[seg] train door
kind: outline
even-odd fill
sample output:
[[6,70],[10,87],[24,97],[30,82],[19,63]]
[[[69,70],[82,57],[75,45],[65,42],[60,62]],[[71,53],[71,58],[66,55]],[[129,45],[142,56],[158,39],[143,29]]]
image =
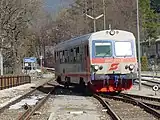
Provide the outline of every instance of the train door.
[[89,58],[89,49],[88,45],[89,44],[85,45],[85,52],[84,56],[85,54],[84,62],[85,68],[85,72],[89,73],[90,69],[89,71],[90,68],[89,65],[90,67],[89,63],[90,65]]

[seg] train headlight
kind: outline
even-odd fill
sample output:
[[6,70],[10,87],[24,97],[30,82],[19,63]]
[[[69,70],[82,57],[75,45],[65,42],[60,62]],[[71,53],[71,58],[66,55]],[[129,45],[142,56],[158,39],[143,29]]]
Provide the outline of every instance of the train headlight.
[[135,66],[132,64],[129,65],[129,70],[132,71],[133,70]]
[[115,33],[114,29],[113,31],[112,29],[110,32],[110,35],[114,35]]
[[130,67],[127,65],[126,64],[125,69],[128,69]]
[[95,70],[98,70],[99,68],[98,64],[97,66],[96,64],[94,67]]
[[102,70],[103,68],[103,66],[99,66],[99,70]]

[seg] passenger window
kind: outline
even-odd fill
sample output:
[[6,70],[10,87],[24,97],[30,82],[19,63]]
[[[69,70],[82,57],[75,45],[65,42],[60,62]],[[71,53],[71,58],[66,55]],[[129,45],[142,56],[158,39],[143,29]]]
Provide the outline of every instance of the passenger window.
[[63,61],[63,52],[61,50],[60,55],[60,63],[64,62]]
[[69,51],[65,50],[65,63],[69,62],[68,61],[68,52]]
[[56,54],[56,50],[54,53],[54,57],[55,63],[57,59]]
[[64,49],[63,52],[62,59],[63,61],[61,62],[65,63],[65,58]]
[[56,52],[57,58],[56,56],[57,59],[56,60],[60,59],[59,58],[59,52]]
[[76,52],[77,62],[81,61],[80,60],[80,56],[79,47],[76,48]]
[[74,62],[76,62],[76,48],[74,48]]
[[71,49],[70,52],[70,62],[73,62],[73,49]]
[[69,64],[69,51],[67,51],[67,61]]

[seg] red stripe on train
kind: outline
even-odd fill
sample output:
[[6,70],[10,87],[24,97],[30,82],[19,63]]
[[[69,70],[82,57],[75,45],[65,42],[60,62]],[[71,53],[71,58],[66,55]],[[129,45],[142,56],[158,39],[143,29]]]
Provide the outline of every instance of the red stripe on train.
[[92,63],[106,63],[117,62],[121,63],[119,62],[137,62],[137,59],[135,58],[94,58],[90,61],[92,61]]

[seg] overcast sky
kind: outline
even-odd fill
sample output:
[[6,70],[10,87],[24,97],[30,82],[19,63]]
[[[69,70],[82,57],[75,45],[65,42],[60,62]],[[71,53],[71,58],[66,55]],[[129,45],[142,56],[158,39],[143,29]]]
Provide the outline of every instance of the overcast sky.
[[72,3],[73,0],[46,0],[45,3],[45,7],[48,11],[55,12],[56,12],[65,7],[68,7],[70,3]]

